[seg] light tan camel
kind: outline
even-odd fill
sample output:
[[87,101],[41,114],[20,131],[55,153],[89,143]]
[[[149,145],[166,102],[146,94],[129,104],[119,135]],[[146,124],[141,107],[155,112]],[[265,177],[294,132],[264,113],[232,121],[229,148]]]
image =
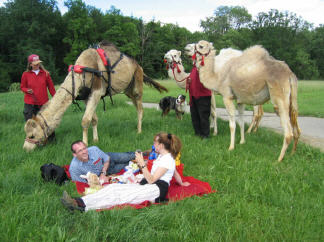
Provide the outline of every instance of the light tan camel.
[[[182,64],[181,53],[181,51],[176,50],[172,49],[165,54],[164,58],[169,68],[168,69],[168,74],[170,78],[175,80],[177,85],[181,88],[184,89],[186,88],[186,81],[187,77],[189,77],[190,73],[186,73]],[[214,94],[212,91],[211,104],[211,121],[214,132],[213,133],[214,136],[217,135],[217,123],[216,108],[216,104],[214,96]]]
[[[219,54],[215,58],[214,70],[215,72],[221,70],[226,63],[228,61],[231,59],[239,56],[242,55],[242,51],[233,49],[231,48],[227,48],[225,49],[221,49]],[[253,128],[253,132],[256,132],[264,112],[263,111],[262,105],[256,105],[254,106],[253,107],[253,117],[250,125],[246,133],[250,133]],[[190,57],[194,56],[194,60],[195,58],[195,43],[190,43],[192,44],[187,44],[185,48],[185,53]],[[216,122],[216,101],[215,104],[215,126],[217,125]],[[219,93],[214,91],[213,90],[213,95],[219,95]]]
[[195,48],[197,56],[197,63],[199,71],[200,79],[204,86],[219,93],[223,96],[223,100],[230,117],[229,123],[231,134],[231,140],[229,150],[233,150],[235,141],[235,107],[233,100],[237,102],[239,114],[239,123],[241,131],[241,144],[245,143],[244,134],[244,124],[242,116],[245,104],[256,105],[262,104],[270,99],[274,106],[275,111],[279,115],[284,132],[284,136],[283,145],[279,156],[278,161],[282,161],[289,144],[294,137],[294,145],[292,151],[293,153],[296,149],[300,133],[297,119],[298,115],[297,96],[297,78],[285,62],[277,60],[270,56],[268,52],[260,46],[254,46],[245,50],[241,56],[234,58],[227,62],[223,68],[216,72],[214,71],[215,57],[215,52],[211,43],[203,40],[197,43]]
[[[46,143],[48,137],[58,126],[64,113],[72,102],[73,98],[77,96],[82,89],[90,88],[91,92],[87,99],[85,100],[86,106],[85,112],[81,123],[83,130],[83,142],[88,144],[88,128],[91,122],[93,130],[93,141],[97,143],[98,139],[97,125],[98,119],[95,111],[100,100],[106,93],[109,81],[108,72],[97,50],[93,48],[89,48],[81,53],[74,66],[75,71],[70,71],[53,98],[44,106],[36,116],[26,122],[25,127],[26,139],[24,143],[23,148],[28,151],[33,150],[38,145]],[[131,99],[137,110],[138,121],[137,126],[138,133],[141,132],[143,109],[142,105],[143,83],[150,85],[160,91],[167,91],[167,89],[145,75],[141,66],[133,59],[124,55],[111,43],[104,41],[99,45],[108,57],[113,68],[111,75],[111,95],[122,92]],[[93,68],[78,74],[77,70],[81,66]]]

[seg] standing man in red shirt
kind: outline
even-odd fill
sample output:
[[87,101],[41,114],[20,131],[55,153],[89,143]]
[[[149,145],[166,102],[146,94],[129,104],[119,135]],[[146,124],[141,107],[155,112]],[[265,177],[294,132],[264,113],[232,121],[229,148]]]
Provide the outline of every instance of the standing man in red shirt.
[[210,121],[209,121],[211,105],[211,91],[203,86],[199,78],[199,74],[196,66],[194,65],[190,74],[188,82],[189,82],[190,107],[190,109],[192,122],[195,133],[195,135],[199,136],[203,139],[208,138],[210,133]]
[[27,70],[22,74],[21,83],[21,91],[25,93],[24,100],[24,110],[23,112],[25,121],[33,117],[32,116],[37,114],[41,107],[49,100],[47,90],[48,89],[53,98],[56,91],[49,73],[44,67],[41,63],[42,61],[40,60],[38,55],[32,54],[28,58]]

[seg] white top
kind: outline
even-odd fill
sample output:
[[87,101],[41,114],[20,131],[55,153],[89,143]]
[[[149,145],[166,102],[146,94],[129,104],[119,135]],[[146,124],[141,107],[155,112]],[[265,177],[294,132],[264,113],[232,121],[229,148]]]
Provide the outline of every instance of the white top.
[[170,184],[170,182],[174,174],[175,168],[175,161],[171,154],[169,153],[168,153],[164,155],[159,155],[155,161],[154,160],[153,165],[151,170],[151,174],[154,174],[158,167],[162,167],[168,169],[167,171],[160,179]]
[[40,70],[39,69],[37,70],[32,70],[37,76]]

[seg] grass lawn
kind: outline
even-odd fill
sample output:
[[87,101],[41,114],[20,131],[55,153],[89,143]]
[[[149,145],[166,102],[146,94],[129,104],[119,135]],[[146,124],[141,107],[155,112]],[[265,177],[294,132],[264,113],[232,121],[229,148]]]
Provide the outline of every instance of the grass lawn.
[[[165,131],[177,134],[183,142],[182,161],[185,165],[184,174],[207,182],[218,192],[200,197],[193,197],[166,205],[155,205],[139,210],[129,208],[98,212],[76,213],[72,214],[65,210],[59,200],[65,189],[74,196],[78,196],[74,184],[70,182],[60,187],[52,183],[44,183],[40,175],[40,165],[52,162],[59,165],[68,164],[72,158],[70,144],[75,140],[82,138],[81,121],[83,113],[73,106],[69,107],[56,131],[57,141],[27,154],[22,148],[25,137],[23,127],[23,96],[20,92],[0,93],[0,145],[1,149],[0,164],[0,205],[0,241],[186,241],[324,241],[324,211],[324,154],[319,151],[301,143],[297,146],[297,152],[293,156],[289,154],[290,147],[282,163],[276,162],[282,145],[282,136],[261,127],[257,133],[246,136],[246,144],[239,146],[239,135],[237,131],[235,151],[227,151],[230,140],[228,122],[218,121],[219,135],[204,142],[194,136],[189,113],[184,115],[183,121],[177,120],[174,111],[161,120],[161,112],[154,109],[144,109],[143,130],[141,134],[136,134],[137,116],[134,106],[124,103],[130,99],[123,95],[114,95],[115,106],[106,98],[106,113],[101,102],[97,109],[99,141],[96,145],[105,151],[132,151],[138,148],[144,150],[151,146],[154,133]],[[310,115],[318,111],[317,116],[324,116],[323,104],[316,103],[318,109],[306,103],[320,93],[323,87],[322,83],[314,82],[300,82],[299,97],[305,105],[299,104],[302,114],[311,106]],[[161,95],[153,89],[145,87],[144,94],[144,102],[157,102],[162,96],[183,93],[172,81],[160,81],[169,87],[170,93]],[[94,145],[90,128],[89,139],[90,145]]]

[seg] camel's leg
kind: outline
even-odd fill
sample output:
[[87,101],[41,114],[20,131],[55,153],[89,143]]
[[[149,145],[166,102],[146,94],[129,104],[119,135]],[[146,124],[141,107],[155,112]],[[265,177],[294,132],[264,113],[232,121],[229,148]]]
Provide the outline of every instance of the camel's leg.
[[143,112],[142,99],[142,98],[132,98],[132,101],[135,107],[136,107],[138,119],[137,129],[137,133],[141,133],[142,131],[142,127],[141,129],[142,125]]
[[[280,117],[281,126],[283,127],[284,135],[283,145],[278,159],[279,163],[282,160],[289,145],[293,137],[292,127],[290,122],[289,113],[289,94],[281,93],[279,91],[279,95],[273,92],[277,91],[278,93],[278,90],[271,90],[270,88],[270,91],[271,99],[275,107],[277,107],[278,113]],[[290,88],[286,88],[287,91]]]
[[[86,103],[86,109],[82,119],[82,123],[81,123],[83,130],[83,142],[88,145],[88,128],[90,124],[93,120],[93,116],[95,115],[95,111],[98,104],[100,100],[101,96],[101,90],[96,90],[91,93],[87,102]],[[98,142],[98,134],[95,135],[97,136],[93,138],[96,138]],[[97,123],[95,126],[95,129],[97,129]]]
[[244,104],[238,104],[238,122],[240,127],[240,131],[241,137],[240,144],[244,144],[245,143],[244,128],[244,121],[243,117],[245,106]]
[[247,131],[247,133],[250,133],[252,130],[253,128],[253,132],[256,132],[258,128],[259,124],[264,113],[263,110],[263,106],[261,105],[255,105],[257,106],[253,106],[253,116],[252,121]]
[[94,142],[98,142],[99,139],[98,138],[97,126],[98,122],[98,118],[96,112],[95,112],[92,118],[91,125],[92,123],[93,135],[93,140]]
[[284,138],[283,145],[281,150],[280,155],[278,159],[279,162],[282,161],[282,160],[289,145],[293,137],[292,128],[289,120],[288,109],[282,110],[281,111],[279,106],[279,110],[280,116],[281,124],[284,130]]
[[[294,141],[293,148],[291,153],[294,154],[296,150],[297,146],[301,131],[300,130],[297,120],[297,115],[296,117],[296,121],[295,123],[291,122],[293,130],[293,135]],[[290,118],[292,118],[291,116]]]
[[215,94],[216,93],[212,92],[211,101],[211,113],[212,125],[214,130],[213,135],[216,136],[218,132],[217,127],[217,120],[216,105]]
[[263,108],[263,106],[261,105],[256,105],[258,106],[254,106],[254,109],[257,114],[256,117],[256,119],[254,127],[253,132],[256,132],[259,126],[259,125],[264,113]]
[[229,116],[229,124],[231,135],[231,139],[230,143],[229,150],[233,150],[234,149],[235,139],[235,131],[236,127],[235,118],[235,106],[232,99],[231,98],[227,98],[223,97],[223,101]]

